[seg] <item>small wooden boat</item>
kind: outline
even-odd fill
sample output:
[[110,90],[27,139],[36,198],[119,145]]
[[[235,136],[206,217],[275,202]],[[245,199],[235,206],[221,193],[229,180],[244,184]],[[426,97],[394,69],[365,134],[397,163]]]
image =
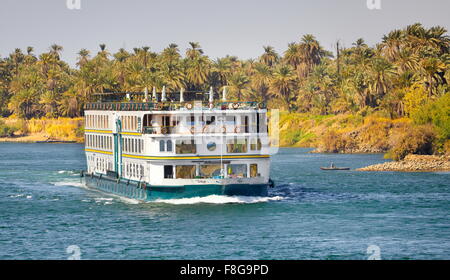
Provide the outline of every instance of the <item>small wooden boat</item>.
[[341,171],[350,170],[350,168],[346,167],[338,168],[340,167],[322,167],[319,169],[327,171]]

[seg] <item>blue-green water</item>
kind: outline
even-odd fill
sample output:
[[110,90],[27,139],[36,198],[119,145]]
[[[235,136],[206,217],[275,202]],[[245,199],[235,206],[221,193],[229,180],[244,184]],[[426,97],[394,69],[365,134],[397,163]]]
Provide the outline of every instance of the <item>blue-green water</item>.
[[79,245],[82,259],[367,259],[367,246],[378,245],[383,259],[450,259],[450,173],[365,173],[353,171],[337,172],[324,172],[318,168],[333,162],[337,165],[356,168],[384,161],[381,155],[336,155],[308,154],[306,149],[283,149],[272,159],[272,176],[279,186],[269,191],[272,199],[211,197],[202,200],[170,201],[159,203],[138,203],[85,189],[79,183],[79,178],[70,171],[83,169],[85,165],[82,145],[20,144],[0,144],[0,259],[67,259],[66,248],[71,245]]

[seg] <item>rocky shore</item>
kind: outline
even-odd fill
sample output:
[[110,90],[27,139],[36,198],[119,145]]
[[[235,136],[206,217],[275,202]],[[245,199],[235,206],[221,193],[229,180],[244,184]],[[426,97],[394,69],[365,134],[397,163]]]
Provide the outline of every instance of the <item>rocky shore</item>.
[[404,160],[400,161],[388,162],[380,164],[373,165],[362,168],[356,170],[358,171],[388,171],[411,172],[423,172],[446,171],[450,171],[450,156],[441,156],[419,155],[407,155]]

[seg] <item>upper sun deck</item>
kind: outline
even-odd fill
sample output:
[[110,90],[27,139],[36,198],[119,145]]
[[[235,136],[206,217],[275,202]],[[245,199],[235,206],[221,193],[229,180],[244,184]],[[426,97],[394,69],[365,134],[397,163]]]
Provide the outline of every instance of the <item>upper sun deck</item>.
[[220,101],[218,94],[212,93],[202,93],[191,91],[174,92],[166,94],[164,90],[160,93],[154,92],[150,97],[148,92],[116,93],[98,93],[93,95],[97,98],[96,102],[85,103],[84,110],[120,111],[168,111],[197,110],[253,110],[266,109],[266,104],[254,101],[237,101],[235,102],[227,101],[224,92]]

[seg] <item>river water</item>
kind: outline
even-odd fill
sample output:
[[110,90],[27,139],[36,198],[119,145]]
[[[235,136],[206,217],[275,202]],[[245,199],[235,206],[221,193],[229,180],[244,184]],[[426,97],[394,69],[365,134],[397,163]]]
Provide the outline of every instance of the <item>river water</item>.
[[[367,173],[354,171],[328,172],[318,169],[333,162],[338,166],[347,166],[353,169],[385,161],[381,155],[337,155],[309,154],[307,149],[282,149],[272,159],[272,176],[278,187],[270,190],[270,198],[213,196],[209,197],[146,203],[112,196],[84,188],[76,172],[86,167],[82,144],[26,144],[0,143],[0,259],[65,259],[69,258],[94,259],[366,259],[373,256],[383,259],[450,259],[450,173]],[[369,246],[376,249],[367,253]]]

